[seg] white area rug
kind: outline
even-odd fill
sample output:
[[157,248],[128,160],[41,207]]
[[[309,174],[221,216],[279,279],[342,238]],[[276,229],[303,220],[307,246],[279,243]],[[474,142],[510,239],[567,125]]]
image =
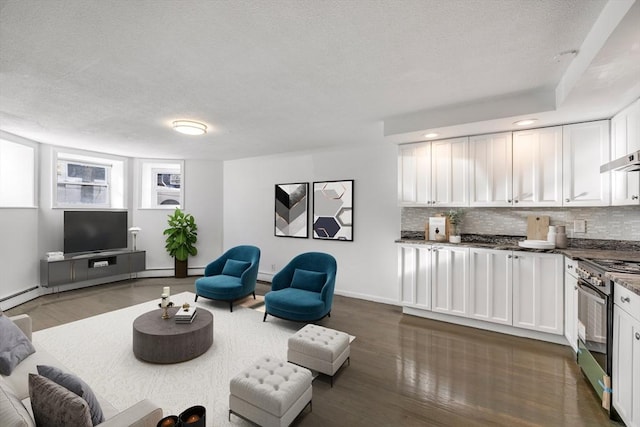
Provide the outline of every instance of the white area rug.
[[[286,360],[288,337],[304,325],[269,317],[265,324],[262,320],[263,314],[255,310],[235,306],[232,314],[227,303],[201,299],[196,304],[199,309],[207,309],[214,314],[214,341],[212,347],[203,355],[190,361],[176,364],[160,365],[143,362],[135,358],[132,349],[132,324],[137,315],[157,308],[160,299],[33,333],[34,341],[60,360],[66,367],[84,380],[98,393],[107,399],[120,411],[145,398],[149,399],[163,408],[164,415],[178,414],[192,405],[203,405],[207,410],[207,426],[251,425],[235,415],[228,422],[228,399],[230,379],[262,355],[270,355]],[[170,297],[173,302],[180,305],[185,302],[193,303],[195,295],[189,291]]]

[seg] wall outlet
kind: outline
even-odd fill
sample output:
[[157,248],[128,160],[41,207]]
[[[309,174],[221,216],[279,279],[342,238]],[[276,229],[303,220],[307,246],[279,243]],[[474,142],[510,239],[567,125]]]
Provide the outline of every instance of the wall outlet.
[[573,229],[574,233],[586,233],[586,220],[574,220],[574,225]]

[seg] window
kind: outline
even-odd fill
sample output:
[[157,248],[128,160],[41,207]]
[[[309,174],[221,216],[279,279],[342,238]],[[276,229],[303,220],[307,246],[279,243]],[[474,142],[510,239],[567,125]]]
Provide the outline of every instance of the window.
[[56,161],[55,198],[55,207],[64,207],[111,208],[118,209],[124,208],[124,162],[116,159],[86,156],[78,154],[58,152]]
[[35,174],[36,144],[17,143],[4,140],[0,140],[0,207],[36,207],[35,196]]
[[183,162],[179,161],[157,161],[143,160],[139,169],[141,174],[141,190],[140,207],[144,209],[174,209],[183,205],[183,181],[182,176]]

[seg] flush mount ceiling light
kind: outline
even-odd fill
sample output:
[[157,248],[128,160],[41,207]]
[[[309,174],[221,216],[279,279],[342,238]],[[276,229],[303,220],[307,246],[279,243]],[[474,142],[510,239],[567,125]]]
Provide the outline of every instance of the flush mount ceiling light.
[[513,124],[519,126],[526,126],[534,123],[539,119],[530,118],[532,119],[525,119],[514,122]]
[[425,138],[429,138],[430,139],[438,137],[440,135],[437,133],[428,133],[424,135]]
[[553,58],[555,62],[559,62],[565,58],[566,57],[570,57],[572,58],[578,55],[578,50],[576,49],[569,49],[571,50],[566,50],[559,53],[555,55],[554,56]]
[[172,123],[173,129],[181,133],[189,135],[200,135],[205,134],[207,130],[207,126],[201,123],[193,121],[183,120],[177,120]]

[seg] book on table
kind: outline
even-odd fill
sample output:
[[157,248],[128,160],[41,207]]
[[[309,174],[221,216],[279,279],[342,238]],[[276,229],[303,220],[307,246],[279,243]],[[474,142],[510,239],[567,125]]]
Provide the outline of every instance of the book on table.
[[191,323],[195,317],[197,313],[195,305],[186,309],[182,307],[179,310],[174,316],[177,323]]

